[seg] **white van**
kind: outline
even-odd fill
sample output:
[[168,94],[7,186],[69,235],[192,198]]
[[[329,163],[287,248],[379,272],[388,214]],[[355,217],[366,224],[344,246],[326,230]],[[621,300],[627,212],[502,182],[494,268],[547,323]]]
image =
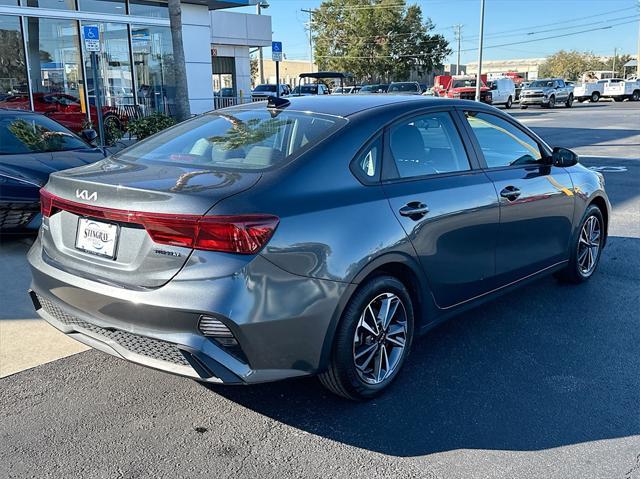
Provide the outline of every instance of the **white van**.
[[503,77],[505,78],[499,78],[487,81],[486,84],[490,89],[492,97],[491,102],[492,105],[504,105],[507,109],[511,108],[512,104],[516,97],[515,82],[510,78]]

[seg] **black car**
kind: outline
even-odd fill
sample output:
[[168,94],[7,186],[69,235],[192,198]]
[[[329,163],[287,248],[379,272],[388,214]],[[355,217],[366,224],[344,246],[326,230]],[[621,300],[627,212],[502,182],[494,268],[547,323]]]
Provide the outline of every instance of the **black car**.
[[39,189],[47,182],[50,173],[95,162],[104,158],[105,154],[103,150],[92,146],[87,142],[95,139],[95,131],[85,130],[86,141],[50,118],[29,111],[0,109],[0,233],[24,232],[26,230],[37,229],[40,223]]

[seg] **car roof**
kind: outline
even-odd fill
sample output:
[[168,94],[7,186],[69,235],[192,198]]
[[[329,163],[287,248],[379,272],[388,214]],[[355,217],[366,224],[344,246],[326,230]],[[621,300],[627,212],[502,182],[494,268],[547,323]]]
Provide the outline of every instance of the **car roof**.
[[[315,96],[285,97],[291,103],[286,109],[301,111],[308,111],[316,113],[347,117],[363,111],[389,105],[404,104],[408,107],[424,107],[444,105],[453,106],[460,102],[446,98],[439,98],[416,95],[409,95],[363,94],[350,96],[335,96],[329,95]],[[259,108],[266,108],[266,102],[256,102],[228,108],[230,110],[243,110]]]
[[15,108],[6,108],[0,107],[0,115],[10,115],[15,116],[16,114],[21,115],[40,115],[39,113],[28,110],[21,109]]

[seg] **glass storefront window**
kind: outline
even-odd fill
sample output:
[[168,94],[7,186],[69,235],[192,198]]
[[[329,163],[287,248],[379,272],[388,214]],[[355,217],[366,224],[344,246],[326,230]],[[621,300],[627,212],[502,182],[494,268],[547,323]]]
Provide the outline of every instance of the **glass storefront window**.
[[16,16],[6,16],[0,15],[0,107],[30,109],[30,103],[28,91],[28,83],[22,33],[20,18]]
[[22,4],[23,6],[65,10],[76,10],[75,0],[22,0]]
[[[103,107],[103,113],[106,124],[108,116],[111,123],[120,123],[120,119],[128,114],[127,107],[135,104],[129,46],[129,35],[127,25],[115,23],[82,22],[88,25],[98,25],[101,39],[102,51],[97,54],[101,93],[101,103]],[[85,65],[89,102],[91,106],[91,118],[93,125],[97,125],[95,114],[96,97],[90,53],[85,51]]]
[[133,55],[136,74],[138,102],[143,110],[163,112],[170,115],[175,111],[173,107],[175,96],[175,84],[173,52],[170,28],[166,27],[132,25],[132,37]]
[[113,14],[119,14],[126,15],[126,7],[125,0],[78,0],[79,10],[83,11]]
[[157,18],[169,18],[168,6],[167,1],[149,0],[129,0],[129,14],[132,15]]
[[78,30],[78,23],[73,20],[46,18],[26,17],[26,25],[27,55],[28,59],[34,111],[42,113],[74,131],[80,131],[86,118],[86,106],[85,102]]

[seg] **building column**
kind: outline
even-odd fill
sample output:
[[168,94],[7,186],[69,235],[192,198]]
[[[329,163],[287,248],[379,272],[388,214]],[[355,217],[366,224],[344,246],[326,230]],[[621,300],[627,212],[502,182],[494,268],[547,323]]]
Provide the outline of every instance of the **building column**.
[[204,5],[197,5],[182,3],[182,19],[183,41],[188,90],[191,113],[196,114],[212,110],[214,106],[212,79],[211,46],[211,37],[208,6]]
[[234,49],[235,65],[235,84],[238,97],[242,95],[243,99],[251,96],[251,81],[250,62],[249,47],[241,46],[236,46]]

